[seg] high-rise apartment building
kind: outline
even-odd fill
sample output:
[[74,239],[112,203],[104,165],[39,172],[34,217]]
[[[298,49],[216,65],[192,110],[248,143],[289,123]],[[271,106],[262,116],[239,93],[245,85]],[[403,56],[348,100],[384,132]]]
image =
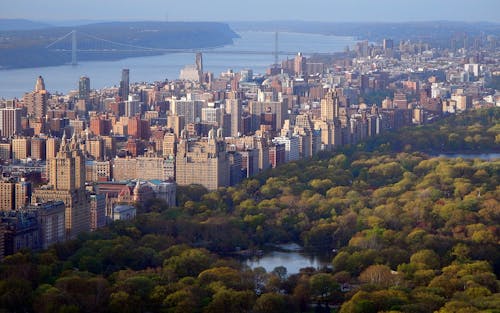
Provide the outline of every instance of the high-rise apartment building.
[[104,143],[103,139],[99,137],[94,137],[96,138],[88,138],[85,142],[85,150],[86,154],[90,156],[95,160],[103,160],[105,151],[104,148]]
[[0,181],[0,211],[4,211],[17,210],[23,208],[28,205],[31,198],[31,183],[23,180],[19,181]]
[[173,133],[168,132],[164,134],[162,149],[163,147],[162,153],[163,157],[168,157],[170,156],[175,157],[176,153],[177,136]]
[[200,122],[201,118],[202,108],[207,106],[206,105],[205,101],[199,100],[174,100],[171,106],[171,110],[173,115],[184,116],[184,123],[187,124],[191,123]]
[[331,90],[324,96],[324,97],[321,101],[320,105],[321,111],[321,119],[324,121],[328,121],[330,122],[339,117],[339,99],[336,92]]
[[74,134],[71,140],[68,144],[64,135],[62,139],[60,149],[55,158],[48,159],[48,163],[49,185],[43,187],[35,190],[32,199],[32,203],[37,203],[58,200],[63,201],[66,207],[65,216],[66,239],[74,238],[79,234],[90,230],[90,207],[89,200],[85,186],[85,158],[80,148],[75,135]]
[[30,138],[26,137],[17,137],[12,139],[12,159],[22,160],[28,158],[31,154],[30,147],[31,149]]
[[230,133],[232,137],[237,137],[238,135],[243,133],[242,128],[242,121],[241,117],[242,113],[242,108],[241,101],[238,99],[227,99],[226,102],[226,107],[230,113],[231,119],[231,129]]
[[0,137],[8,137],[12,136],[21,130],[21,116],[22,110],[18,108],[0,108]]
[[288,109],[287,104],[283,101],[267,101],[263,102],[259,101],[250,101],[248,106],[251,117],[251,127],[252,131],[258,130],[262,122],[263,114],[269,114],[267,115],[275,114],[271,119],[272,127],[275,131],[282,127],[284,120],[288,118]]
[[294,61],[294,69],[295,75],[301,77],[305,75],[306,75],[306,57],[304,57],[302,53],[298,53],[295,58]]
[[28,116],[39,118],[45,117],[47,113],[48,98],[48,94],[46,90],[45,91],[45,86],[43,78],[39,76],[36,83],[35,88],[33,92],[26,93],[23,98],[24,105],[27,109]]
[[10,182],[0,181],[0,210],[3,211],[7,211],[15,209],[15,187],[14,183]]
[[45,160],[46,158],[46,139],[44,138],[38,137],[34,137],[32,138],[31,139],[31,153],[30,155],[32,159],[37,160]]
[[185,127],[185,120],[184,116],[174,115],[169,115],[167,118],[167,127],[172,129],[174,134],[179,137],[181,132]]
[[60,146],[60,138],[53,137],[49,137],[46,141],[46,155],[45,159],[47,160],[56,156]]
[[11,154],[12,146],[10,142],[0,142],[0,159],[3,160],[7,160],[11,159]]
[[210,190],[215,190],[220,187],[225,186],[229,186],[230,180],[230,164],[228,154],[226,151],[226,145],[222,137],[222,130],[218,129],[216,137],[214,128],[209,133],[208,137],[198,141],[189,141],[187,137],[187,132],[184,130],[181,135],[180,141],[177,147],[176,164],[176,181],[178,185],[200,184]]

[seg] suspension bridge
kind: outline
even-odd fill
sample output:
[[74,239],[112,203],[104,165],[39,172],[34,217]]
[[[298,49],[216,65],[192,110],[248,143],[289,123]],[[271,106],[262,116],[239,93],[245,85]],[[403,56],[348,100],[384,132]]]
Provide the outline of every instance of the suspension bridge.
[[[278,32],[275,33],[274,51],[235,50],[233,49],[209,48],[194,48],[184,49],[166,48],[148,47],[144,46],[118,42],[111,40],[95,36],[79,31],[74,30],[50,43],[44,48],[54,52],[71,53],[71,64],[75,66],[78,62],[78,53],[88,53],[131,54],[136,53],[138,54],[146,52],[158,54],[175,53],[198,53],[196,52],[219,54],[264,55],[274,56],[274,61],[277,65],[279,61],[279,56],[292,56],[297,54],[297,52],[284,51],[278,50]],[[328,53],[306,52],[301,53],[305,55],[320,54],[330,54]]]

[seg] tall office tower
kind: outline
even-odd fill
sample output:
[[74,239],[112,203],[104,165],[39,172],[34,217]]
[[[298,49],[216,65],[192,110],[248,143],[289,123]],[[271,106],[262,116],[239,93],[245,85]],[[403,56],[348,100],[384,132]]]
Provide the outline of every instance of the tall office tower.
[[199,78],[199,82],[202,83],[203,81],[203,59],[202,54],[201,52],[197,52],[196,55],[195,63]]
[[70,142],[66,142],[66,137],[64,134],[61,144],[60,149],[55,158],[48,159],[49,177],[49,185],[36,189],[33,194],[32,201],[34,203],[58,200],[63,201],[66,207],[65,218],[66,238],[70,239],[74,238],[79,234],[90,230],[90,204],[88,195],[85,186],[85,158],[74,134]]
[[17,108],[2,108],[0,111],[0,137],[9,137],[17,133],[21,128],[21,109]]
[[238,135],[243,133],[242,130],[242,121],[241,117],[242,113],[242,108],[241,103],[239,99],[226,99],[226,107],[229,109],[231,117],[231,129],[230,133],[232,137],[237,137]]
[[337,118],[338,118],[339,114],[339,99],[337,94],[335,90],[331,90],[327,92],[327,93],[321,101],[320,105],[321,115],[321,119],[324,121],[332,121]]
[[40,76],[39,76],[36,83],[35,88],[33,92],[26,93],[23,98],[24,105],[27,109],[27,112],[29,116],[40,118],[45,116],[47,112],[48,93],[45,89],[44,79]]
[[81,76],[79,82],[79,99],[85,100],[89,100],[90,96],[90,80],[88,77],[84,76]]
[[129,77],[129,69],[122,69],[122,77],[120,83],[119,91],[119,95],[122,101],[124,101],[128,100],[130,84]]

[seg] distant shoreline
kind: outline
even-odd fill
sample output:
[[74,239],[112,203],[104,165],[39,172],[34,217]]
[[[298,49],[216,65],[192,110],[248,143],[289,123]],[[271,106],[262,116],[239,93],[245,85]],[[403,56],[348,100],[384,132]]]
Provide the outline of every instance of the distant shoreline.
[[[71,63],[71,54],[72,44],[71,32],[77,31],[77,61],[114,61],[134,57],[140,57],[161,55],[166,53],[161,49],[212,49],[234,43],[233,39],[240,37],[227,24],[211,22],[113,22],[111,23],[102,23],[90,24],[73,27],[52,27],[37,29],[6,30],[0,31],[0,70],[32,68],[63,65]],[[142,46],[151,50],[141,50]]]

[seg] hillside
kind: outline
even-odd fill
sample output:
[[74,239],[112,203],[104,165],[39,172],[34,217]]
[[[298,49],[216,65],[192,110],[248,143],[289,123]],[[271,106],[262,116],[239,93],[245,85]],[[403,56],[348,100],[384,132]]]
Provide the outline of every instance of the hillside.
[[21,30],[29,30],[47,28],[51,27],[51,25],[46,23],[34,21],[23,19],[1,19],[0,17],[0,31]]
[[[0,69],[13,68],[35,67],[66,64],[71,60],[71,53],[54,51],[48,49],[45,47],[74,30],[83,35],[79,38],[78,48],[85,50],[97,49],[93,45],[88,43],[90,36],[125,44],[154,48],[191,49],[220,46],[230,44],[237,34],[230,29],[228,25],[222,23],[208,22],[110,22],[84,25],[73,27],[52,27],[40,29],[0,31]],[[79,61],[92,60],[115,60],[128,57],[161,54],[157,51],[129,51],[117,53],[78,52]],[[67,40],[56,45],[54,49],[71,49],[70,37]],[[106,44],[103,48],[109,50],[118,48]]]
[[452,37],[459,41],[463,41],[463,35],[466,34],[469,38],[488,35],[500,36],[500,24],[496,23],[473,23],[442,21],[414,22],[321,22],[295,21],[273,21],[271,22],[232,22],[229,26],[238,31],[252,30],[255,31],[273,31],[288,32],[311,33],[327,35],[346,36],[351,36],[361,40],[368,40],[372,42],[381,42],[385,38],[393,39],[396,44],[400,42],[409,40],[415,42],[421,41],[432,44],[435,47],[449,47]]

